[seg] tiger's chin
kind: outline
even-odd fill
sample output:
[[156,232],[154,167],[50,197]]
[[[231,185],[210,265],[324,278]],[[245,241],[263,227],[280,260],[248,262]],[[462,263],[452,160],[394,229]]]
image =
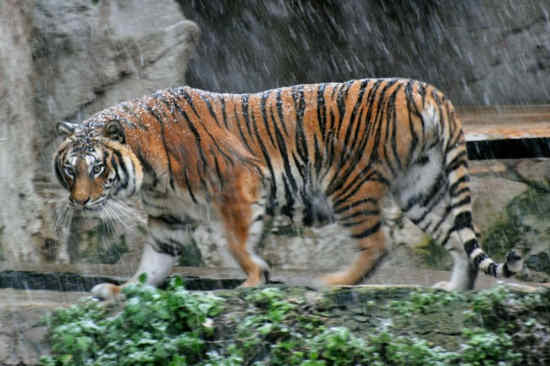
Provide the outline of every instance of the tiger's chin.
[[145,220],[136,209],[131,207],[123,201],[110,197],[88,206],[78,206],[67,201],[58,208],[56,225],[58,229],[64,229],[69,228],[73,219],[77,217],[87,220],[96,220],[100,221],[108,228],[110,232],[115,232],[122,228],[127,229],[138,224],[145,224]]
[[92,205],[87,205],[83,207],[78,207],[78,206],[73,209],[78,210],[84,213],[97,213],[103,210],[104,210],[106,204],[107,204],[105,200],[102,201],[97,203],[95,203]]

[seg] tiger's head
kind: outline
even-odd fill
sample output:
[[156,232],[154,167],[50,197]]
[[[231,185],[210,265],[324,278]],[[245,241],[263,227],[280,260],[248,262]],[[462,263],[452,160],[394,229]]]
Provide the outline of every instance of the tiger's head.
[[143,172],[139,161],[126,142],[124,130],[119,120],[111,120],[91,119],[81,124],[62,122],[57,123],[57,133],[65,138],[55,153],[54,158],[54,171],[57,178],[63,187],[69,191],[69,204],[71,208],[84,211],[99,211],[108,207],[111,202],[116,202],[128,197],[139,191],[143,178]]

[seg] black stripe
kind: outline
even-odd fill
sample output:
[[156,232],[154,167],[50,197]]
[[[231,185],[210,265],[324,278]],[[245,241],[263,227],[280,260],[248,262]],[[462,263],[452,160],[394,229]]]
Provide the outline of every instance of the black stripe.
[[[267,99],[270,95],[270,92],[264,92],[262,95],[261,100],[260,107],[262,119],[263,123],[268,134],[269,139],[273,147],[277,146],[276,145],[275,141],[270,128],[269,127],[268,119],[268,115],[266,107],[266,103]],[[271,110],[271,118],[274,124],[273,115],[273,110]]]
[[[276,196],[275,173],[271,161],[270,154],[265,145],[262,137],[259,133],[255,119],[252,114],[252,120],[254,128],[254,134],[263,156],[265,161],[267,165],[273,180],[273,184],[271,186],[271,193],[275,198]],[[245,105],[243,105],[243,113],[247,121],[247,125],[251,125],[248,121],[248,109],[245,114]],[[248,108],[248,99],[246,99],[247,103],[246,108]]]
[[224,184],[224,177],[221,172],[219,165],[217,156],[214,157],[215,168],[216,174],[220,183],[221,188],[223,188]]
[[187,172],[187,166],[184,170],[184,179],[190,195],[192,200],[194,203],[198,203],[197,199],[196,199],[191,186]]
[[220,127],[221,127],[221,125],[213,109],[211,102],[208,98],[208,97],[202,94],[202,93],[200,94],[199,94],[201,99],[204,101],[207,107],[207,109],[209,113],[214,120],[216,124]]
[[338,205],[334,205],[335,207],[334,211],[336,214],[340,214],[346,211],[361,205],[364,204],[370,203],[376,206],[378,205],[378,201],[376,199],[370,198],[365,198],[346,205],[338,208],[336,206]]
[[[209,194],[208,186],[206,181],[205,178],[207,171],[207,167],[203,165],[202,166],[200,161],[197,161],[197,164],[196,169],[198,173],[199,180],[204,193],[205,195],[206,193],[206,199],[208,200],[210,199]],[[201,173],[201,168],[204,169]]]
[[470,193],[470,190],[468,186],[467,186],[455,192],[450,192],[452,197],[458,197],[463,194],[466,193]]
[[198,118],[200,118],[199,114],[196,109],[193,103],[192,97],[187,93],[186,88],[187,87],[176,88],[176,93],[180,96],[182,96],[186,101],[188,105],[192,110]]
[[427,193],[423,194],[423,200],[420,205],[424,207],[428,205],[433,198],[437,196],[438,192],[440,192],[444,188],[446,192],[447,183],[446,176],[440,172],[436,179],[436,181],[431,185],[430,189]]
[[162,253],[165,254],[176,257],[181,255],[183,251],[183,250],[180,245],[182,245],[180,243],[170,238],[168,243],[159,239],[153,236],[152,235],[153,243],[154,241],[153,248]]
[[[184,118],[190,130],[194,136],[195,144],[203,165],[204,169],[207,169],[209,166],[208,162],[202,147],[201,140],[201,136],[198,130],[189,117],[186,112],[177,105],[176,107],[178,111]],[[199,120],[200,122],[200,116],[198,116]],[[214,137],[210,136],[212,139]]]
[[234,113],[237,126],[240,136],[241,136],[241,140],[244,144],[248,151],[254,154],[254,152],[244,134],[239,117],[243,113],[238,113],[237,110],[237,104],[234,104],[234,108],[233,113]]
[[476,267],[479,267],[480,263],[484,261],[484,260],[488,258],[488,257],[485,253],[481,252],[474,258],[473,257],[473,262]]
[[162,214],[158,216],[149,216],[155,220],[160,221],[167,226],[169,226],[171,230],[186,230],[190,228],[188,227],[194,223],[188,220],[182,219],[181,217],[169,214]]
[[[271,160],[270,155],[256,129],[256,137],[265,163],[269,171],[271,177],[272,183],[270,186],[270,201],[274,201],[276,194],[276,189],[277,191],[275,172]],[[240,126],[240,123],[238,123],[239,132],[243,141],[250,152],[254,154],[254,151],[250,147],[248,143]],[[243,111],[242,115],[244,116],[245,106],[241,104],[241,107]],[[237,117],[236,104],[234,113]],[[239,122],[238,117],[237,118],[237,122]],[[247,120],[247,127],[249,124]],[[247,112],[245,116],[248,116]]]
[[[467,183],[469,182],[469,178],[467,175],[463,175],[454,182],[449,186],[449,191],[451,196],[458,196],[458,192],[456,192],[456,188],[457,190],[461,184]],[[468,189],[470,188],[466,187],[462,189]]]
[[218,143],[218,141],[207,131],[208,134],[211,139],[213,144],[216,149],[229,164],[234,165],[234,163],[232,157],[239,156],[230,149],[229,153],[225,152]]
[[319,141],[316,135],[314,135],[314,157],[315,161],[314,163],[316,175],[319,176],[320,173],[322,168],[323,160],[323,156],[321,152],[321,149]]
[[294,103],[294,107],[296,116],[296,125],[295,136],[296,148],[297,152],[301,159],[303,165],[307,165],[309,160],[308,154],[308,150],[307,141],[304,130],[304,125],[303,121],[306,105],[304,95],[303,85],[299,85],[292,88],[292,95]]
[[458,231],[465,228],[471,228],[472,230],[472,217],[471,212],[462,212],[458,214],[455,218],[455,220],[453,228],[454,231]]
[[317,114],[317,119],[322,138],[325,139],[326,137],[326,110],[324,92],[325,92],[326,84],[323,83],[318,86],[317,91],[317,106],[316,110]]
[[171,150],[167,144],[166,140],[165,129],[164,125],[163,120],[160,116],[156,114],[153,108],[147,105],[146,109],[158,122],[160,126],[161,130],[161,136],[162,142],[166,155],[167,162],[168,166],[170,188],[175,189],[174,178],[172,168],[171,166],[170,151]]
[[[113,161],[113,159],[111,159],[111,163],[115,169],[115,173],[116,173],[118,180],[123,188],[127,188],[129,179],[130,177],[128,171],[128,170],[121,154],[120,151],[116,150],[112,150],[113,156],[113,157],[116,156],[116,161]],[[122,181],[118,171],[115,167],[120,167],[120,168],[123,172],[125,177],[125,181]]]
[[412,100],[412,84],[409,79],[406,85],[405,92],[409,125],[411,140],[408,155],[411,159],[406,164],[410,164],[416,148],[418,146],[419,138],[415,128],[415,125],[413,121],[412,114],[414,113],[417,118],[419,117],[419,113],[416,106]]
[[478,248],[479,248],[479,244],[477,240],[478,239],[471,239],[469,240],[463,244],[463,246],[467,255],[470,256],[473,251]]
[[[384,155],[383,160],[386,164],[385,165],[390,169],[392,176],[396,176],[400,170],[392,165],[392,160],[393,161],[387,152],[391,139],[390,127],[396,129],[389,117],[390,107],[392,96],[395,96],[395,91],[389,96],[385,95],[393,85],[398,81],[394,79],[395,80],[386,81],[386,84],[382,90],[379,100],[379,107],[381,111],[379,115],[380,119],[380,130],[385,127],[385,141],[382,142],[383,150]],[[377,142],[374,146],[378,146]],[[385,116],[385,119],[382,118]],[[380,141],[380,138],[377,140]]]
[[279,120],[282,126],[284,132],[287,137],[289,134],[286,128],[286,122],[284,116],[283,107],[283,103],[281,95],[282,95],[282,88],[281,90],[280,88],[275,90],[276,94],[276,101],[277,111],[279,118]]
[[[362,104],[364,95],[368,81],[366,79],[361,81],[359,88],[359,92],[348,121],[342,145],[346,147],[340,157],[339,167],[348,164],[346,171],[342,176],[346,178],[349,173],[356,168],[352,161],[357,159],[357,152],[361,156],[363,152],[355,148],[355,142],[360,128],[362,127],[361,120],[357,115],[358,111]],[[350,138],[353,134],[355,137],[352,143],[350,142]],[[341,125],[344,121],[343,116],[341,116]],[[352,160],[351,158],[352,153],[356,157]],[[365,108],[361,108],[361,115]]]
[[227,116],[226,110],[225,99],[223,94],[219,99],[220,105],[221,103],[222,115],[222,119],[226,128],[229,128]]
[[67,151],[66,147],[64,150],[57,153],[55,161],[56,161],[56,164],[54,164],[55,169],[55,173],[58,180],[62,185],[65,189],[69,190],[69,184],[65,177],[63,173],[62,163],[64,160],[65,155]]
[[158,177],[155,171],[149,162],[144,158],[143,153],[139,147],[135,152],[136,156],[140,163],[145,174],[147,174],[151,176],[153,180],[152,187],[153,189],[158,183]]
[[390,97],[388,109],[388,114],[389,112],[391,121],[393,126],[391,138],[391,145],[393,152],[396,163],[397,161],[398,170],[403,170],[403,165],[400,159],[399,154],[397,150],[397,137],[396,133],[398,124],[397,121],[397,113],[395,105],[395,101],[397,97],[397,95],[403,86],[400,82],[397,86],[395,90]]
[[[277,125],[274,122],[275,135],[277,143],[283,162],[285,174],[289,181],[291,187],[294,192],[297,188],[297,184],[293,175],[292,174],[287,147],[286,141]],[[267,156],[267,151],[266,154]]]
[[492,264],[491,262],[486,270],[486,273],[495,277],[497,277],[497,268],[498,268],[497,264],[493,262]]
[[350,84],[338,84],[338,90],[336,98],[337,107],[339,115],[339,119],[335,121],[337,124],[335,131],[335,134],[339,140],[340,135],[340,131],[344,118],[346,108],[345,103],[345,99],[347,95],[347,88]]
[[365,238],[369,236],[378,232],[381,226],[381,222],[380,221],[373,225],[372,227],[368,228],[362,232],[357,234],[352,234],[351,237],[356,239],[360,239]]
[[[334,198],[334,205],[338,205],[346,201],[358,192],[364,183],[368,181],[376,175],[375,170],[370,172],[361,174],[357,174],[355,178],[351,182],[346,189],[344,189],[337,194]],[[336,187],[334,188],[338,189],[341,187]]]
[[293,218],[294,206],[295,200],[293,195],[293,191],[291,190],[289,186],[288,179],[283,174],[282,178],[286,201],[284,206],[281,209],[281,213],[284,215],[288,216],[289,218]]
[[445,211],[443,215],[441,215],[441,217],[437,224],[434,227],[432,231],[435,232],[439,230],[441,225],[444,223],[452,211],[451,207],[449,206],[447,206]]
[[[459,162],[465,160],[467,160],[467,151],[464,149],[455,156],[451,161],[446,164],[447,165],[446,167],[448,171],[452,171],[451,167],[455,166]],[[450,152],[448,153],[446,153],[446,157],[448,156]],[[451,149],[454,150],[454,149],[455,148]]]
[[249,102],[248,104],[249,95],[245,94],[242,94],[241,97],[242,114],[249,136],[253,136],[252,130],[251,128],[249,114],[248,110],[249,108]]
[[460,201],[453,204],[451,206],[453,209],[458,208],[460,207],[471,203],[471,196],[468,196],[466,197]]
[[[421,216],[415,219],[411,218],[412,221],[417,225],[423,221],[427,216],[431,212],[432,212],[435,206],[440,203],[445,194],[447,193],[446,190],[439,191],[437,196],[432,198],[432,199],[427,206],[422,206],[423,212]],[[441,219],[444,220],[452,210],[452,206],[447,206],[445,215]],[[439,220],[441,221],[434,227],[433,231],[437,230],[443,221]],[[402,211],[407,212],[407,209]]]
[[339,217],[339,221],[343,222],[344,221],[354,218],[362,216],[373,216],[378,215],[380,214],[380,210],[362,210],[355,212],[346,216]]

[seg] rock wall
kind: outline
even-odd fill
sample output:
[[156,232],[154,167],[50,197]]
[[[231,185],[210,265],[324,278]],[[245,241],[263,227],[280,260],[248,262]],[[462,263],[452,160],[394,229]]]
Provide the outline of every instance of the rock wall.
[[193,86],[226,91],[254,91],[306,82],[335,81],[366,77],[410,77],[434,83],[460,105],[547,103],[550,98],[550,0],[467,0],[461,1],[441,0],[301,1],[270,1],[252,0],[240,5],[230,0],[211,1],[178,1],[187,15],[205,30],[197,58],[191,63],[188,81]]
[[[66,196],[52,178],[51,169],[51,158],[56,142],[54,131],[56,122],[62,120],[79,121],[94,112],[124,100],[148,94],[158,89],[183,84],[188,61],[199,41],[199,30],[195,23],[186,20],[176,3],[170,0],[120,1],[101,1],[79,0],[71,1],[41,0],[25,2],[8,0],[0,2],[0,97],[2,101],[0,112],[0,255],[8,262],[72,261],[81,251],[73,250],[73,257],[65,243],[66,238],[55,230],[55,204]],[[81,229],[74,229],[73,242],[82,238]],[[139,234],[128,234],[133,238]]]
[[39,232],[41,224],[39,214],[41,203],[35,192],[33,183],[34,171],[38,166],[36,162],[33,137],[29,132],[34,130],[37,124],[33,114],[32,83],[33,64],[30,42],[32,9],[29,2],[19,2],[15,0],[7,0],[0,3],[0,81],[0,187],[0,259],[35,261],[39,259],[35,246],[37,242],[34,234]]

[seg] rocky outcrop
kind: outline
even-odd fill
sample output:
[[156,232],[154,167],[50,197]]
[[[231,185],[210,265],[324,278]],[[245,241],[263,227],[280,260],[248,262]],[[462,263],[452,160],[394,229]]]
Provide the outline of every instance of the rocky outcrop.
[[[0,257],[6,260],[19,262],[71,261],[71,258],[82,254],[80,250],[70,251],[65,242],[67,237],[55,230],[55,202],[65,195],[51,176],[51,157],[55,144],[55,122],[63,120],[78,121],[96,111],[124,100],[148,94],[158,89],[183,84],[188,61],[199,40],[199,30],[195,23],[186,20],[176,3],[170,0],[130,2],[124,1],[93,1],[81,0],[66,2],[40,0],[31,2],[7,1],[0,3],[1,32],[0,39],[0,99],[0,185]],[[81,241],[83,228],[69,233],[75,241]],[[137,235],[130,234],[130,241]]]
[[0,258],[8,260],[36,261],[40,259],[36,246],[38,242],[35,235],[40,232],[41,222],[39,212],[43,204],[35,193],[33,181],[37,168],[35,142],[33,136],[38,124],[33,111],[33,101],[32,76],[33,72],[32,53],[30,42],[31,36],[32,3],[7,0],[0,4],[0,84],[0,187]]

